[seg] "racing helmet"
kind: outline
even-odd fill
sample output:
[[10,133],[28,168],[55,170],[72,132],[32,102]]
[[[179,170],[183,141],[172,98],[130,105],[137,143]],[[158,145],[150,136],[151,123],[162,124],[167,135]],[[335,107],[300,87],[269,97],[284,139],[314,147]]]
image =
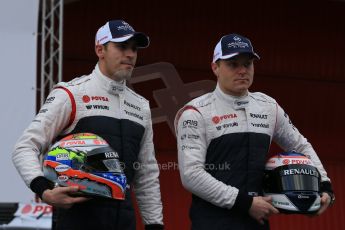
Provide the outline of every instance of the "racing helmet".
[[92,133],[79,133],[67,136],[54,144],[49,150],[45,157],[43,164],[43,168],[44,176],[52,182],[61,186],[79,186],[80,195],[85,196],[97,196],[121,200],[125,200],[125,192],[127,182],[120,163],[118,153],[112,149],[104,139]]
[[284,152],[271,157],[267,162],[265,166],[265,171],[263,187],[264,189],[264,196],[272,196],[272,205],[278,209],[281,213],[292,214],[312,214],[317,212],[321,205],[320,190],[320,175],[317,169],[313,164],[311,160],[302,153],[292,152]]

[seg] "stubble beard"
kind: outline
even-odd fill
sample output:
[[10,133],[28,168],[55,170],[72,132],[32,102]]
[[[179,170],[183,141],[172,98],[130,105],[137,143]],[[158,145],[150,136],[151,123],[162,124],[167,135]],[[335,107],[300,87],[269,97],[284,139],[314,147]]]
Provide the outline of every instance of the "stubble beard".
[[120,70],[116,71],[113,75],[113,79],[117,81],[130,80],[133,70]]

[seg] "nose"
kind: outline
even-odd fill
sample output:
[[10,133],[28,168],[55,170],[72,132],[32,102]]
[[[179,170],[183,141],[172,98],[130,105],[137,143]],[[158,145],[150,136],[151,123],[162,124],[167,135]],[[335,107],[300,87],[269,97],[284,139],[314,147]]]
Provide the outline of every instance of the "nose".
[[247,72],[247,68],[244,64],[240,64],[242,65],[239,65],[238,70],[239,73],[243,74]]
[[125,56],[130,58],[134,58],[137,54],[137,51],[131,48],[129,48],[125,50]]

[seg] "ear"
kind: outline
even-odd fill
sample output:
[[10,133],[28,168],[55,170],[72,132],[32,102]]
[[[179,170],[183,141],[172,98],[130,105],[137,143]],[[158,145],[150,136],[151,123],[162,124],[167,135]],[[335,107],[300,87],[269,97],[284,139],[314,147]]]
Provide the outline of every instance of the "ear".
[[98,59],[103,59],[104,57],[104,46],[102,45],[95,45],[95,51],[96,55],[100,58]]
[[218,75],[219,67],[217,63],[212,62],[211,65],[212,70],[214,74],[218,77]]

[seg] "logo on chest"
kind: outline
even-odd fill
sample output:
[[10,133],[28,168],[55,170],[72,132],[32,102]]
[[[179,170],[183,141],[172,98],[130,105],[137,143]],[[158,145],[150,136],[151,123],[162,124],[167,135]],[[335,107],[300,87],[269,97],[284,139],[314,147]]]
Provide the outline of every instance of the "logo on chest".
[[86,108],[89,110],[93,109],[96,110],[109,110],[109,106],[101,105],[86,105]]
[[108,97],[102,96],[92,96],[84,95],[82,98],[83,102],[85,103],[89,103],[91,101],[103,101],[107,102],[109,101]]
[[224,120],[237,118],[237,114],[233,113],[234,114],[228,114],[220,116],[215,116],[212,118],[212,122],[215,124],[217,124]]
[[124,110],[125,114],[128,116],[134,117],[140,120],[143,120],[143,116],[136,113],[130,111]]
[[258,114],[250,113],[250,117],[252,118],[261,119],[267,119],[268,117],[268,115],[266,114]]
[[97,102],[101,104],[91,104],[85,105],[86,109],[89,110],[109,110],[109,106],[103,104],[108,104],[109,100],[109,98],[105,96],[91,96],[85,95],[82,97],[82,101],[87,104],[88,103],[93,102]]
[[124,105],[128,107],[132,108],[136,110],[141,111],[141,108],[140,107],[129,102],[125,100],[124,101]]

